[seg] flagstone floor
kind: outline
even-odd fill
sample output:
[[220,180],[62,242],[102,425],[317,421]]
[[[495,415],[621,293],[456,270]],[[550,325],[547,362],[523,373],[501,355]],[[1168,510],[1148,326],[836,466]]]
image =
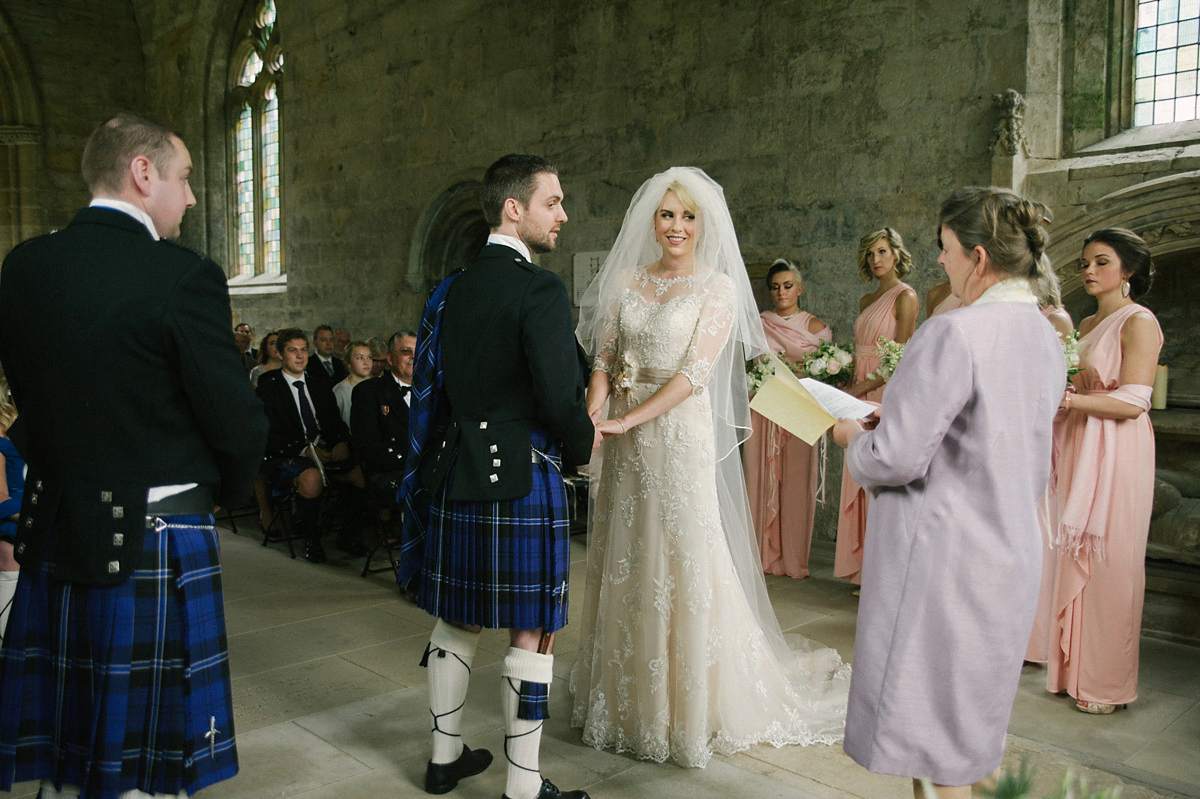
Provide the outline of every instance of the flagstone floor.
[[[400,596],[387,573],[359,577],[362,559],[333,556],[331,564],[318,566],[290,559],[279,547],[263,548],[255,536],[221,531],[234,696],[241,774],[201,793],[209,799],[421,797],[429,728],[424,671],[418,665],[433,619]],[[1025,668],[1009,732],[1006,764],[1015,766],[1024,756],[1037,769],[1037,797],[1047,796],[1068,768],[1085,775],[1093,789],[1122,784],[1124,798],[1200,797],[1200,649],[1143,638],[1139,702],[1109,717],[1092,717],[1073,711],[1069,699],[1045,693],[1043,670]],[[912,795],[908,781],[869,774],[835,747],[759,747],[734,757],[716,757],[702,770],[648,763],[584,746],[570,725],[566,680],[579,642],[570,626],[558,636],[551,718],[547,723],[542,752],[542,772],[564,789],[585,788],[596,799],[757,797],[906,799]],[[831,578],[831,552],[819,547],[813,553],[814,576],[804,580],[768,577],[771,596],[782,626],[836,647],[846,659],[853,656],[856,603],[849,584]],[[463,782],[450,796],[467,799],[500,797],[504,789],[503,734],[498,698],[499,666],[507,641],[502,632],[486,631],[476,658],[464,734],[470,746],[491,748],[499,760],[483,775]],[[586,547],[578,536],[572,544],[575,597],[581,595]],[[24,783],[12,795],[33,796],[35,786]],[[240,526],[257,530],[248,519]]]

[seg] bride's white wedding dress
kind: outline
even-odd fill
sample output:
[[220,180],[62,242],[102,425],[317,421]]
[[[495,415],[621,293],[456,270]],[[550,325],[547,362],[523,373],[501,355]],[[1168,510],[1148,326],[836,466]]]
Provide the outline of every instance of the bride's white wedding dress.
[[737,452],[716,452],[709,392],[703,389],[734,322],[733,287],[728,277],[719,274],[662,280],[641,272],[621,299],[610,335],[596,362],[611,378],[610,419],[651,397],[673,374],[684,373],[696,390],[672,410],[604,443],[603,464],[589,545],[580,655],[572,673],[573,725],[583,729],[583,742],[660,762],[669,759],[683,766],[704,766],[713,753],[730,754],[763,742],[775,745],[837,742],[842,737],[849,670],[830,648],[796,653],[783,646],[773,614],[767,609],[775,635],[765,631],[735,570],[726,537],[716,472],[718,457],[738,458]]

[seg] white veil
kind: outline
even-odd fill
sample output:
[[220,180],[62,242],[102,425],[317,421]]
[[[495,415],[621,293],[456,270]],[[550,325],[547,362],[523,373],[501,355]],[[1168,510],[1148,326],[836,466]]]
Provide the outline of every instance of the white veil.
[[[780,662],[787,665],[797,649],[816,650],[812,642],[785,641],[768,597],[750,513],[739,447],[751,432],[744,362],[768,350],[762,325],[722,187],[697,167],[673,167],[648,179],[635,193],[610,253],[581,301],[577,336],[590,357],[596,357],[613,336],[619,303],[641,269],[663,255],[654,235],[654,217],[661,199],[673,182],[681,185],[696,203],[698,228],[694,267],[696,291],[710,290],[714,285],[732,286],[734,313],[730,335],[712,368],[703,390],[709,392],[715,440],[717,488],[721,519],[733,566],[753,612]],[[803,669],[832,672],[842,666],[832,650],[825,650],[817,663]],[[729,279],[710,279],[713,273]]]

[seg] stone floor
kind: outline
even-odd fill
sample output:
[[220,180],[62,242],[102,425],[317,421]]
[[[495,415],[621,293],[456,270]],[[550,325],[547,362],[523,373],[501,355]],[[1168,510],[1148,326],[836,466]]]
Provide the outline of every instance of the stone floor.
[[[241,774],[202,793],[207,799],[421,797],[429,727],[424,670],[417,665],[432,625],[432,619],[400,596],[387,573],[360,578],[361,559],[341,559],[320,567],[289,558],[278,548],[262,548],[257,538],[221,531],[230,647]],[[1026,667],[1009,732],[1007,763],[1015,766],[1024,756],[1037,768],[1037,797],[1047,796],[1069,768],[1085,776],[1093,789],[1122,784],[1124,798],[1200,797],[1200,649],[1144,638],[1139,702],[1106,718],[1075,713],[1068,699],[1044,692],[1044,671]],[[912,795],[908,781],[871,775],[834,747],[759,747],[731,758],[715,757],[703,771],[649,763],[583,746],[570,726],[566,680],[578,644],[570,626],[557,638],[556,681],[542,749],[542,771],[564,788],[585,788],[597,799],[649,797],[906,798]],[[782,626],[836,647],[848,659],[853,653],[856,602],[847,583],[830,578],[829,552],[814,551],[814,577],[802,581],[769,577],[770,592]],[[507,642],[501,632],[485,632],[476,658],[465,736],[470,745],[502,752],[503,737],[497,690],[500,661]],[[462,783],[452,795],[462,799],[501,796],[505,770],[496,762],[485,774]],[[573,544],[573,572],[579,597],[586,548],[578,537]],[[13,796],[32,796],[34,786],[25,783]]]

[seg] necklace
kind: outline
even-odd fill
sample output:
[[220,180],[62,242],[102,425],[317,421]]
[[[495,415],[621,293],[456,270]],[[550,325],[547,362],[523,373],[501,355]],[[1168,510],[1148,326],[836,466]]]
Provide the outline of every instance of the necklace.
[[790,314],[784,315],[780,315],[781,318],[785,320],[793,318],[798,315],[802,311],[798,310]]
[[643,279],[652,283],[655,287],[655,296],[659,296],[666,292],[674,285],[682,283],[689,283],[694,280],[694,275],[691,274],[668,278],[659,277],[651,274],[647,271],[643,269]]

